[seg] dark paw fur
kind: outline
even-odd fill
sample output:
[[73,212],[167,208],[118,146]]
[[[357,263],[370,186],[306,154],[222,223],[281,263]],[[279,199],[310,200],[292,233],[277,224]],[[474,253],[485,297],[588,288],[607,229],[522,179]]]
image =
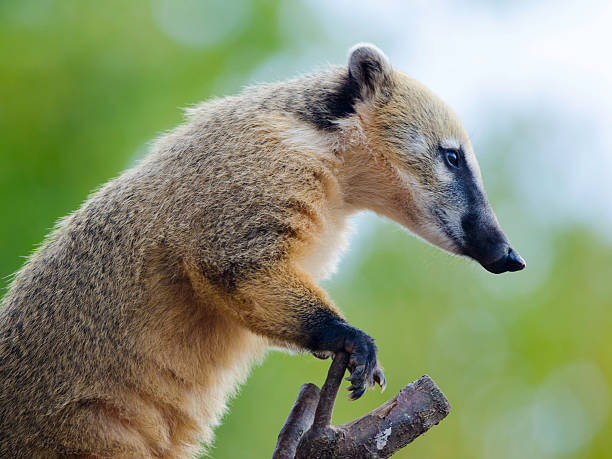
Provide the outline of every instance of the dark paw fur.
[[386,385],[386,380],[382,371],[378,366],[377,355],[377,349],[373,339],[363,332],[357,329],[353,329],[355,333],[345,339],[345,351],[349,352],[350,356],[348,366],[350,376],[346,379],[352,384],[346,389],[350,392],[349,399],[356,400],[363,395],[367,387],[373,388],[377,382],[384,392]]
[[341,319],[325,311],[321,311],[318,315],[311,316],[309,321],[305,324],[309,332],[309,341],[306,347],[318,358],[327,358],[333,353],[344,351],[349,354],[348,368],[350,375],[347,379],[351,384],[349,388],[350,393],[349,398],[355,400],[361,397],[368,386],[373,387],[378,383],[384,391],[387,384],[383,373],[377,362],[377,350],[374,340],[362,331],[351,326]]

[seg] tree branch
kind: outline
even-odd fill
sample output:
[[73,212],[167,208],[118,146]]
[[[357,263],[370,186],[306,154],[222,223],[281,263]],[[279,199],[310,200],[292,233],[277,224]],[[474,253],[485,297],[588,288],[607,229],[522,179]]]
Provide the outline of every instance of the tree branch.
[[406,386],[394,397],[376,409],[356,420],[340,426],[330,426],[331,418],[336,396],[348,363],[348,353],[338,353],[330,367],[327,378],[320,392],[314,384],[305,384],[302,388],[280,434],[272,459],[328,459],[341,457],[346,458],[387,458],[444,419],[450,413],[450,406],[446,398],[429,376],[423,376],[416,381]]
[[349,356],[346,352],[338,352],[334,358],[332,363],[329,368],[328,375],[322,387],[312,429],[320,432],[330,426],[332,417],[333,409],[337,395],[340,386],[348,364]]
[[279,435],[278,440],[273,457],[275,459],[293,459],[300,439],[305,432],[310,429],[314,419],[320,395],[320,389],[314,384],[309,383],[302,385],[295,402]]

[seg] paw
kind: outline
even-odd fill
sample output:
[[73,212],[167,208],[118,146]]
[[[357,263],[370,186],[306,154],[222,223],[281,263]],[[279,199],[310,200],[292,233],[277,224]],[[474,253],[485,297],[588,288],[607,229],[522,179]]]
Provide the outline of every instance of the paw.
[[352,384],[347,389],[350,393],[348,397],[352,400],[356,400],[362,396],[368,386],[372,389],[378,382],[383,392],[386,387],[386,380],[377,360],[377,349],[373,339],[360,330],[354,329],[355,333],[345,339],[345,350],[350,354],[348,366],[350,376],[346,379]]

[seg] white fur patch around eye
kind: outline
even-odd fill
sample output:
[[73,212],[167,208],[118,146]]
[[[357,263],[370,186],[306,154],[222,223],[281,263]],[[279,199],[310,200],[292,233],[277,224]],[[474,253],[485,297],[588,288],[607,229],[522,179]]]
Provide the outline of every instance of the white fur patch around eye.
[[463,149],[465,161],[479,181],[482,182],[480,170],[478,163],[474,154],[469,146],[464,146],[458,139],[454,138],[448,138],[441,142],[440,146],[443,148],[454,149]]
[[453,181],[455,178],[454,174],[450,171],[446,165],[444,164],[443,159],[437,159],[434,164],[435,164],[435,176],[442,182],[448,183]]
[[[441,181],[449,182],[455,179],[454,174],[451,173],[443,162],[444,161],[438,161],[436,164],[436,176],[440,178]],[[462,144],[458,139],[454,138],[445,138],[440,144],[441,149],[453,149],[458,150],[462,148]]]
[[444,140],[440,143],[440,147],[447,149],[460,149],[461,147],[461,143],[458,139],[454,138],[448,138]]

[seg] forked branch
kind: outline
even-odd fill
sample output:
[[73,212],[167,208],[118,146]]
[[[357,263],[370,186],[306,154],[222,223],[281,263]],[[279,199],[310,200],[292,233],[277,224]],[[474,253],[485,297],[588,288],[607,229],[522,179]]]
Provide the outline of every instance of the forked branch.
[[358,419],[343,425],[331,426],[331,419],[336,396],[348,363],[348,354],[342,352],[337,354],[330,367],[327,378],[321,390],[313,384],[303,385],[279,436],[272,459],[295,459],[368,458],[387,458],[444,419],[450,413],[450,406],[446,398],[429,376],[423,376],[416,381],[407,385],[394,397],[376,409]]

